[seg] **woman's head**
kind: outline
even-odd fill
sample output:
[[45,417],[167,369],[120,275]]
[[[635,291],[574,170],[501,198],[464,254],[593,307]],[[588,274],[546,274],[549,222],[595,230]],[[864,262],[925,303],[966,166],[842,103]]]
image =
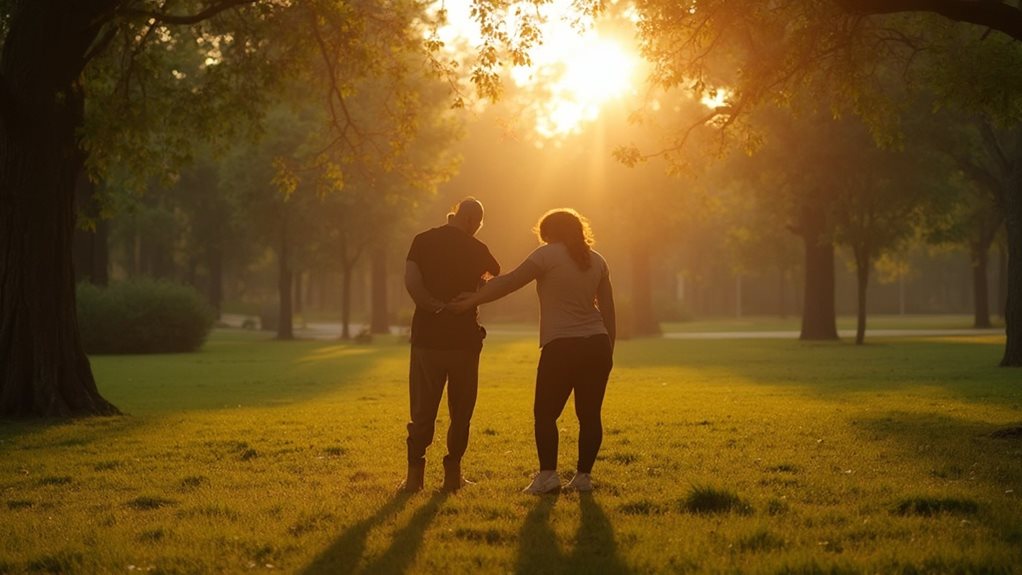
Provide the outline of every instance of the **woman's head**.
[[571,208],[561,208],[548,211],[540,219],[534,230],[542,241],[546,243],[563,243],[567,248],[571,256],[583,271],[591,266],[590,247],[594,242],[592,231],[587,219]]

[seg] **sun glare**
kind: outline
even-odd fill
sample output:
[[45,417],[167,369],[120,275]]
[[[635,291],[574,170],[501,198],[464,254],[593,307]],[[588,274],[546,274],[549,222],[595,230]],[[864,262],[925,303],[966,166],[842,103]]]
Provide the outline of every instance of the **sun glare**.
[[[556,138],[581,131],[587,123],[595,121],[608,103],[633,93],[639,58],[635,49],[609,37],[601,36],[592,22],[584,22],[581,27],[572,24],[579,18],[571,0],[554,0],[539,7],[544,18],[539,27],[543,42],[530,52],[532,66],[510,69],[510,81],[524,93],[534,96],[527,106],[528,113],[535,117],[535,132],[545,138]],[[468,2],[445,2],[449,22],[440,32],[441,39],[451,47],[459,40],[476,47],[480,41],[477,25],[470,20]],[[515,22],[509,17],[505,24],[508,29],[515,30]],[[532,10],[538,9],[529,2]]]
[[601,37],[593,30],[581,36],[573,29],[566,34],[547,38],[548,44],[534,56],[534,66],[529,68],[516,68],[512,73],[512,79],[518,86],[535,91],[543,95],[535,104],[537,133],[545,137],[551,138],[581,131],[586,123],[596,120],[604,106],[609,102],[631,93],[637,58],[628,53],[618,42]]

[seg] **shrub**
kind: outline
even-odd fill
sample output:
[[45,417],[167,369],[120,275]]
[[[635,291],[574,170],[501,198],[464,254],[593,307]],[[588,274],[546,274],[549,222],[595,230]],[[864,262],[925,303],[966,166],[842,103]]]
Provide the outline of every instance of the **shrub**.
[[213,324],[214,314],[198,292],[189,287],[164,281],[146,280],[133,280],[103,288],[83,283],[77,288],[78,320],[85,352],[92,354],[124,354],[186,352],[198,349],[204,342]]

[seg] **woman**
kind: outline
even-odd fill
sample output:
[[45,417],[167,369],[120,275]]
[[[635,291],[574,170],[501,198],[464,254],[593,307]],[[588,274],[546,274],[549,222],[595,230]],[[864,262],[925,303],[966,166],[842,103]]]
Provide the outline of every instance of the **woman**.
[[544,214],[535,230],[544,244],[535,250],[513,271],[490,281],[479,292],[461,295],[448,306],[453,311],[460,312],[507,295],[536,280],[540,307],[540,345],[542,350],[537,373],[534,409],[536,443],[541,469],[524,492],[534,494],[549,493],[562,488],[557,472],[558,432],[556,421],[562,412],[570,394],[574,391],[576,412],[580,428],[576,474],[565,487],[582,491],[592,491],[591,471],[602,441],[601,409],[612,361],[615,338],[615,312],[608,265],[603,257],[591,248],[593,237],[587,220],[572,209],[555,209]]

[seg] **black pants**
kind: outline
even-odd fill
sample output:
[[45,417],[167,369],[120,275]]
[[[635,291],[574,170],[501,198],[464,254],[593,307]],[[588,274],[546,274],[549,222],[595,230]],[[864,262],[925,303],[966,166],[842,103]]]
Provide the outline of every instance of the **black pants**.
[[433,441],[438,410],[446,383],[450,424],[447,435],[447,454],[445,461],[459,462],[467,449],[470,423],[477,397],[480,348],[466,349],[429,349],[412,345],[411,352],[409,386],[411,420],[408,424],[407,451],[409,463],[423,462],[426,449]]
[[557,469],[558,439],[557,420],[561,414],[570,394],[574,390],[575,410],[579,425],[577,472],[590,473],[602,442],[603,431],[601,415],[602,405],[609,376],[612,366],[612,349],[608,335],[599,335],[582,338],[566,338],[554,340],[544,345],[538,367],[534,409],[536,442],[541,470],[553,470]]

